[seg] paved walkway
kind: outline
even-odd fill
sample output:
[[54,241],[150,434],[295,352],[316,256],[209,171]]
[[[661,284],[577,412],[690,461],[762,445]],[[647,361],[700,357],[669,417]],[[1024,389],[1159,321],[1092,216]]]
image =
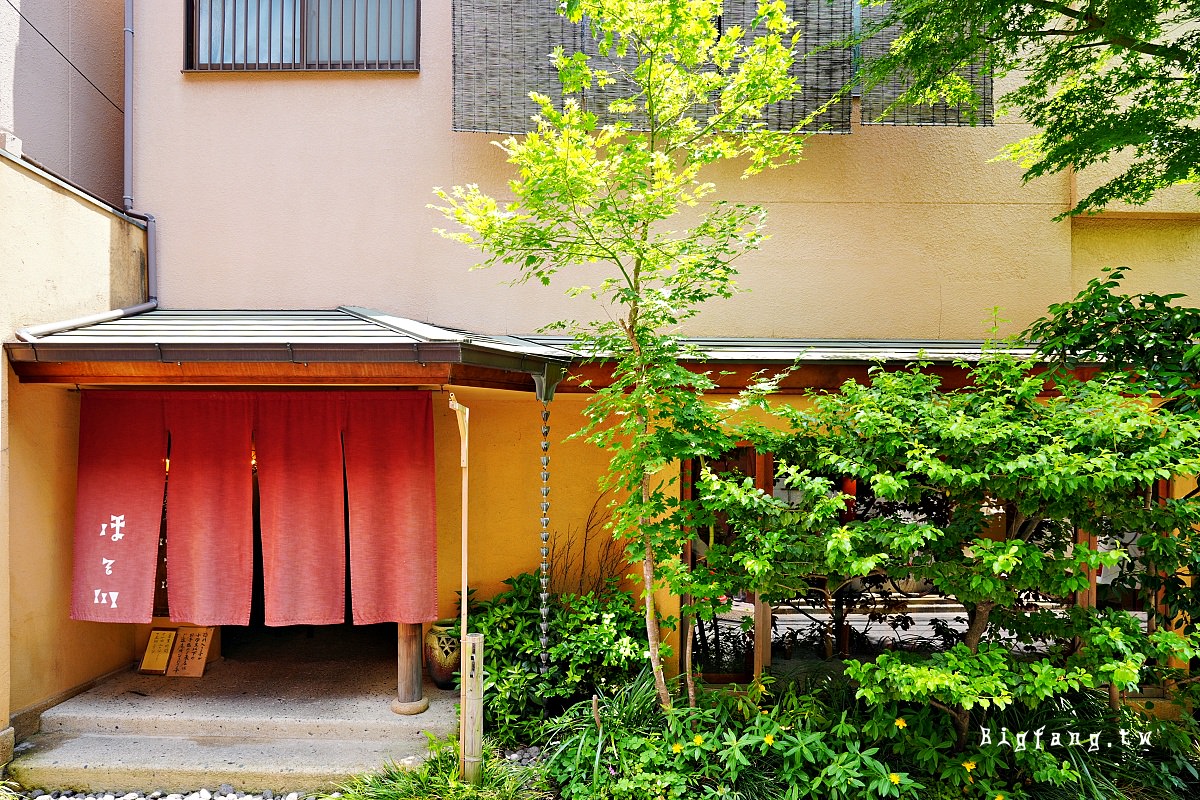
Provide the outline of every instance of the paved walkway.
[[222,783],[241,792],[307,793],[333,789],[350,776],[375,769],[389,761],[412,765],[424,759],[428,746],[426,731],[442,737],[455,732],[457,692],[425,687],[431,709],[417,716],[398,716],[389,709],[396,690],[396,654],[341,650],[339,660],[328,660],[315,645],[310,651],[268,658],[261,652],[243,651],[244,661],[227,658],[211,664],[203,678],[166,677],[125,672],[43,713],[41,733],[22,744],[8,773],[23,786],[101,792],[108,790],[188,792],[204,786],[215,797]]

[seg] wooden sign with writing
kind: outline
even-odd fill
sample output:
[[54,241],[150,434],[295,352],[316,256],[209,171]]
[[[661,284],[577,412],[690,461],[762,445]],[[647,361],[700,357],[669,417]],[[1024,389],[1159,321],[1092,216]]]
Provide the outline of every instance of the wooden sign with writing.
[[201,677],[204,672],[215,629],[211,627],[182,627],[177,630],[176,642],[165,674],[169,676]]
[[138,671],[147,674],[165,674],[169,665],[173,647],[176,637],[176,630],[156,628],[151,630],[148,642]]

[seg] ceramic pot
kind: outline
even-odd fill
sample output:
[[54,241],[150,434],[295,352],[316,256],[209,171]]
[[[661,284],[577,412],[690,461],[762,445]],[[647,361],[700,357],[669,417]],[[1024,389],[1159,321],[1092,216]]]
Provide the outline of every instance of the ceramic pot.
[[455,620],[442,619],[432,623],[424,638],[424,650],[427,672],[436,685],[442,689],[453,689],[456,683],[455,674],[459,669],[460,661],[460,642],[458,637],[449,633],[455,624]]

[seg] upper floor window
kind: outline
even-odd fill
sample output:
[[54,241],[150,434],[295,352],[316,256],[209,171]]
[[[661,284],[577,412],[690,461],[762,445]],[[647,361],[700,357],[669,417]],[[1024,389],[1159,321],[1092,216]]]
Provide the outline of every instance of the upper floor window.
[[418,70],[419,61],[419,0],[190,0],[188,14],[187,68],[195,70]]

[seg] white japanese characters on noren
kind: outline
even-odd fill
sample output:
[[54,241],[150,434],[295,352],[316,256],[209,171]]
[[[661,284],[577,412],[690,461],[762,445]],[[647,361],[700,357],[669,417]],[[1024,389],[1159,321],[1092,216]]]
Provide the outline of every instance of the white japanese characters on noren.
[[[125,515],[110,515],[110,523],[102,523],[100,533],[102,537],[108,534],[108,530],[111,526],[112,531],[110,537],[111,541],[115,543],[122,541],[126,535],[122,529],[126,526]],[[118,597],[121,592],[95,588],[93,604],[107,605],[112,609],[116,609]],[[117,559],[101,556],[101,565],[105,575],[109,576],[113,575],[113,569]]]

